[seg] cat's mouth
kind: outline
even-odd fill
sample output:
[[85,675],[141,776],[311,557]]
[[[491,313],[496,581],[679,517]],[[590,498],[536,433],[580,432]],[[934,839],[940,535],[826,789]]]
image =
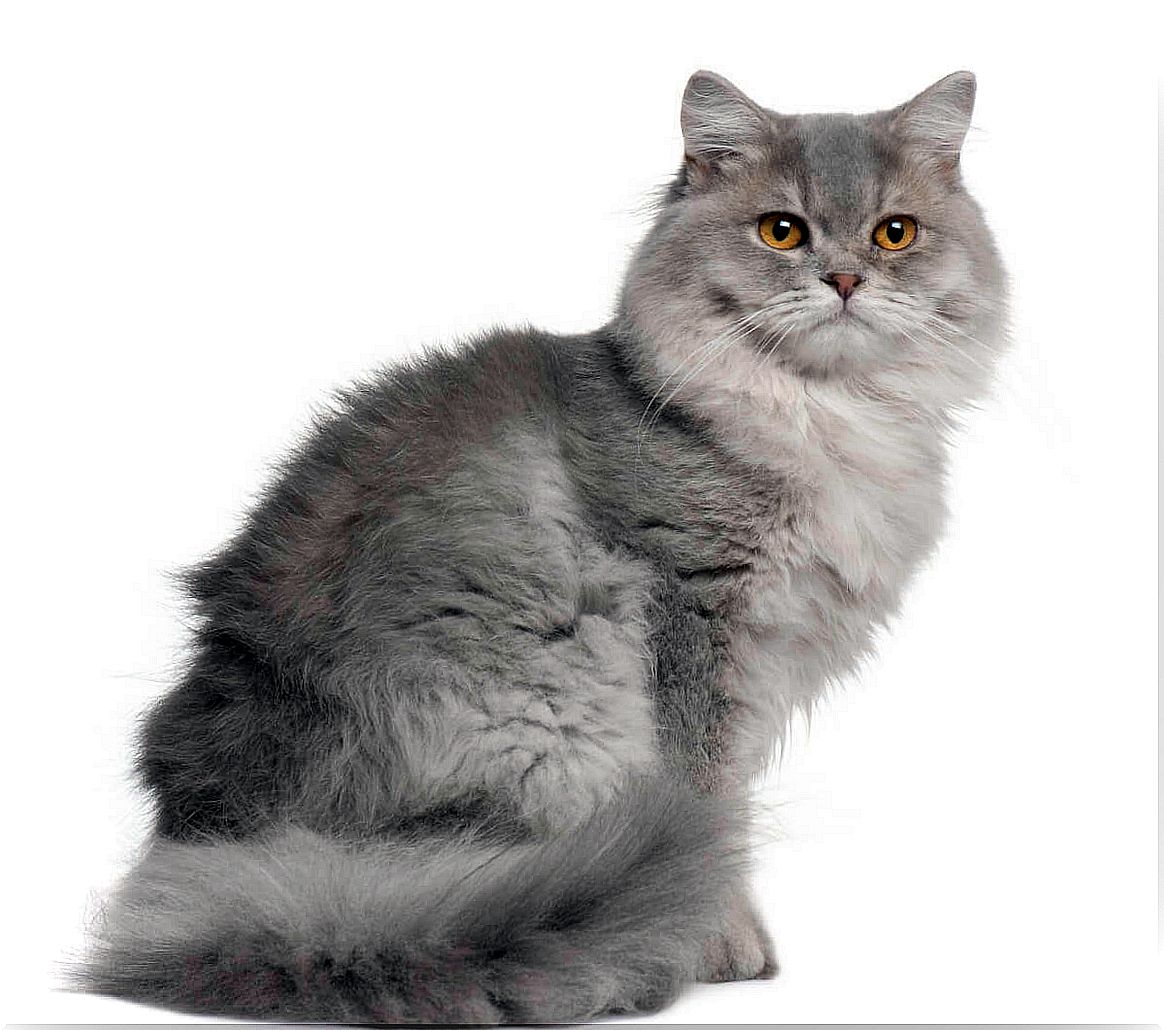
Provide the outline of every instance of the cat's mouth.
[[750,342],[762,356],[818,374],[826,374],[865,363],[877,348],[876,341],[885,335],[885,330],[877,304],[851,298],[841,303],[838,298],[812,297],[808,302],[802,302],[790,317],[777,318]]
[[852,301],[844,301],[836,305],[831,305],[819,315],[816,321],[816,326],[835,325],[839,326],[857,324],[869,329],[876,328],[863,317],[861,312]]

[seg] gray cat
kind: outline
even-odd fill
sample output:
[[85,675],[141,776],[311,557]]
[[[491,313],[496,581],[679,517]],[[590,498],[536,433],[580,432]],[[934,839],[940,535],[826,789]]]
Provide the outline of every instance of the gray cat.
[[868,115],[785,116],[762,108],[714,73],[694,74],[681,106],[686,157],[630,265],[614,320],[587,336],[503,330],[383,371],[350,391],[284,466],[236,538],[187,578],[200,621],[183,681],[148,714],[139,741],[139,773],[156,805],[156,840],[111,900],[80,981],[88,989],[201,1012],[263,1018],[360,1022],[564,1022],[661,1007],[687,982],[772,976],[776,958],[747,891],[747,793],[790,717],[861,660],[941,531],[947,443],[958,411],[984,393],[1003,340],[1004,273],[980,212],[960,181],[959,154],[973,106],[974,77],[956,72],[897,109]]

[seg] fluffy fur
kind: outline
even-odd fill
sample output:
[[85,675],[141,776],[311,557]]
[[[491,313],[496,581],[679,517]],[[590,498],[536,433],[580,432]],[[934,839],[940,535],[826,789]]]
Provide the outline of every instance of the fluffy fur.
[[[974,79],[960,72],[897,109],[872,115],[786,116],[763,109],[717,75],[696,73],[683,100],[686,158],[629,270],[615,320],[584,337],[509,330],[384,371],[351,391],[282,469],[238,536],[188,577],[199,620],[187,675],[145,720],[138,767],[157,808],[157,842],[113,898],[81,981],[89,988],[201,1011],[272,1018],[365,1021],[567,1021],[660,1006],[685,982],[771,975],[775,958],[745,886],[743,800],[789,718],[866,654],[943,525],[942,477],[953,415],[983,391],[1002,339],[1002,272],[990,237],[958,174],[958,152],[969,121]],[[755,226],[768,211],[794,212],[808,227],[807,244],[787,253],[766,247]],[[918,241],[896,254],[872,246],[873,226],[894,213],[918,219]],[[826,279],[837,272],[863,279],[845,303]]]
[[740,873],[741,855],[729,848],[731,813],[713,813],[707,800],[656,784],[638,786],[583,825],[545,843],[501,844],[466,835],[439,841],[426,836],[347,843],[297,827],[282,827],[247,841],[201,845],[158,841],[113,902],[113,921],[89,974],[92,989],[150,999],[178,1008],[256,1018],[357,1022],[543,1023],[557,1021],[564,1010],[581,1016],[663,1004],[698,968],[703,940],[717,929],[712,914],[727,903],[731,877]]

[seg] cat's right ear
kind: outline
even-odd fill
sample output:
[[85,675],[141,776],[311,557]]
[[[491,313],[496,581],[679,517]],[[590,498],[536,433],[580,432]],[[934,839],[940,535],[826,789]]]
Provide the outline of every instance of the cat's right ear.
[[959,71],[945,77],[891,112],[894,129],[911,150],[939,171],[953,173],[957,171],[963,144],[971,123],[976,91],[976,78],[970,71]]
[[767,112],[726,79],[710,71],[700,70],[690,77],[683,96],[681,120],[688,180],[694,187],[706,184],[732,163],[747,157],[761,148],[770,130],[771,119]]

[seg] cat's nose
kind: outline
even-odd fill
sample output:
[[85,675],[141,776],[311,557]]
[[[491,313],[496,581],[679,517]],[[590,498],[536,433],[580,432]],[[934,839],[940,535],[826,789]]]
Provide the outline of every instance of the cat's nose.
[[830,272],[821,277],[823,281],[833,286],[843,301],[847,300],[863,280],[859,275],[847,273]]

